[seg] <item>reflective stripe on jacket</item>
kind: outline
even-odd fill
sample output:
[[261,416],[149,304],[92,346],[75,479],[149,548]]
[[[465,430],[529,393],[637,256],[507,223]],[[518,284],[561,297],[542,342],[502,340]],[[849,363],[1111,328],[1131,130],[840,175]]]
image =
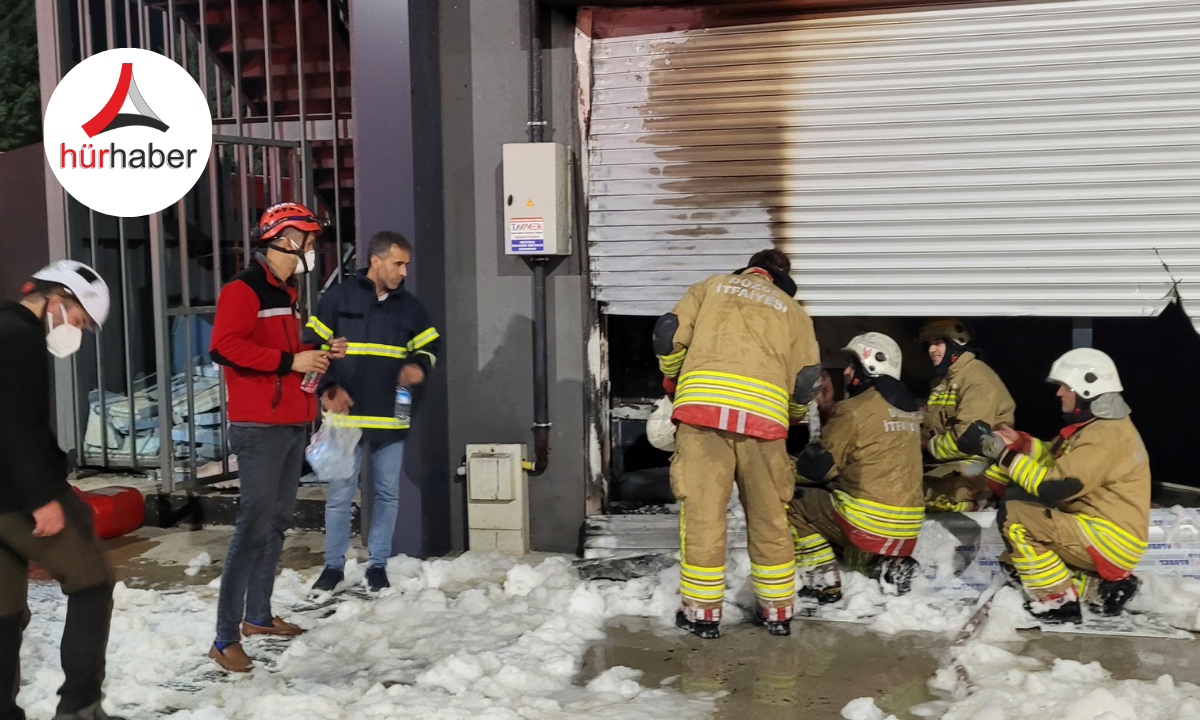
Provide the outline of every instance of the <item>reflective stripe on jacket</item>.
[[790,402],[800,370],[820,363],[813,325],[802,305],[775,286],[771,279],[750,270],[736,275],[720,274],[693,285],[672,311],[679,318],[671,353],[659,356],[660,368],[668,378],[678,377],[673,419],[696,426],[717,428],[763,439],[786,438],[790,418],[800,416],[805,409]]
[[835,479],[829,484],[838,523],[857,547],[871,553],[902,556],[912,555],[924,517],[920,413],[903,411],[893,406],[875,389],[871,388],[857,396],[841,401],[822,430],[820,443],[833,456]]
[[[394,417],[395,395],[400,370],[407,364],[418,364],[427,376],[436,366],[440,338],[421,303],[401,287],[382,300],[378,299],[375,286],[362,269],[327,291],[306,326],[305,337],[317,343],[344,336],[348,344],[346,358],[332,361],[328,372],[321,380],[320,393],[336,385],[347,391],[354,403],[346,419],[348,423],[370,431],[401,431],[409,428],[409,422]],[[414,390],[414,405],[421,394]]]

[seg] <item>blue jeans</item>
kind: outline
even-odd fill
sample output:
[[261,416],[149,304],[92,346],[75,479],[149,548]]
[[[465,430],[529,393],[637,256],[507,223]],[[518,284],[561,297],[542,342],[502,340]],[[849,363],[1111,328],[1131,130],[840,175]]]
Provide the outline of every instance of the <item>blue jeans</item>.
[[237,455],[241,485],[235,530],[223,568],[219,594],[216,641],[229,643],[240,642],[240,625],[243,619],[270,624],[273,587],[287,529],[291,527],[306,441],[306,429],[302,426],[245,427],[231,426],[229,436],[231,448]]
[[355,471],[349,479],[330,481],[325,514],[326,523],[325,566],[342,569],[350,543],[352,501],[359,484],[359,475],[365,450],[370,452],[370,465],[373,488],[373,504],[368,538],[369,562],[370,566],[384,566],[391,555],[393,536],[397,518],[399,489],[404,450],[404,441],[376,442],[363,439],[355,451]]

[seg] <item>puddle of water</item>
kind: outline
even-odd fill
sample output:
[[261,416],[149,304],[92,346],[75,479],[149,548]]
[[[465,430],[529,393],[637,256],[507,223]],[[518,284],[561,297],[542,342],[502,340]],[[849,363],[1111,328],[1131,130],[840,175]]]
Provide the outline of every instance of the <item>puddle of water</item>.
[[907,708],[933,699],[925,683],[935,672],[951,640],[941,636],[916,634],[887,638],[853,625],[795,621],[792,638],[772,638],[764,630],[746,625],[723,627],[723,637],[715,641],[703,641],[644,618],[619,618],[607,627],[607,639],[591,647],[585,657],[579,681],[584,683],[613,666],[626,666],[644,671],[642,683],[652,688],[669,679],[669,685],[685,692],[728,692],[717,704],[717,718],[759,718],[766,720],[801,717],[838,717],[846,702],[864,696],[876,697],[879,708],[904,720],[914,719]]

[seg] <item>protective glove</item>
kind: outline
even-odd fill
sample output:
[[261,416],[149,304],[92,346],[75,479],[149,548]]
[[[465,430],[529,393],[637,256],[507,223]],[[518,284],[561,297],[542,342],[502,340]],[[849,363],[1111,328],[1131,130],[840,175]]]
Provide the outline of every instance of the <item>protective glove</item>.
[[960,451],[966,454],[985,457],[994,460],[999,459],[1006,448],[1006,443],[1002,438],[992,433],[990,427],[982,421],[976,421],[967,427],[957,440],[957,444]]
[[829,482],[833,478],[825,479],[835,465],[833,457],[818,441],[807,444],[795,461],[795,475],[799,486],[809,486]]

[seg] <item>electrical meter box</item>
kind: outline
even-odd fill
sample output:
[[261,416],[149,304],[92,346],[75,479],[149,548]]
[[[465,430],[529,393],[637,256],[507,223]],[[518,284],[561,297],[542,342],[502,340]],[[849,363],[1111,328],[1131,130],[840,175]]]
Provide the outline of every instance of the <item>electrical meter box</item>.
[[505,253],[509,255],[536,256],[570,255],[573,220],[573,170],[570,148],[558,143],[521,143],[503,145],[503,189]]

